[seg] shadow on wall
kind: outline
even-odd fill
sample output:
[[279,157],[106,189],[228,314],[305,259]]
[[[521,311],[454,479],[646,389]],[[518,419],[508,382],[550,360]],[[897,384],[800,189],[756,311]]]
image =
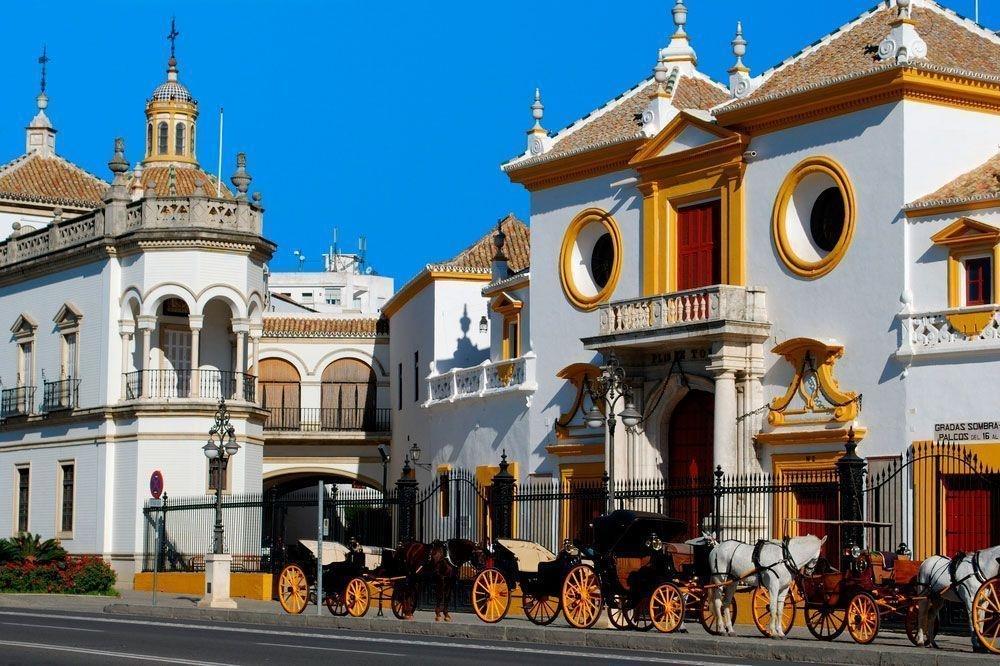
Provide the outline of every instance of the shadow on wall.
[[466,368],[475,366],[490,358],[490,351],[488,345],[485,349],[481,349],[474,344],[469,337],[472,321],[468,313],[468,305],[464,305],[463,313],[459,320],[462,336],[456,340],[456,348],[451,358],[437,360],[437,373],[443,373],[458,368]]

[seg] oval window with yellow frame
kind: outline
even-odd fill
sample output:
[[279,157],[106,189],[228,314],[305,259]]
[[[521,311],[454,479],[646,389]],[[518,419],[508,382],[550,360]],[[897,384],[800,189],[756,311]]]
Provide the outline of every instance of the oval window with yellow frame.
[[587,209],[575,217],[565,233],[560,254],[560,275],[562,286],[568,300],[576,307],[583,310],[592,310],[611,296],[619,279],[622,261],[622,247],[621,234],[616,222],[607,212],[597,209]]

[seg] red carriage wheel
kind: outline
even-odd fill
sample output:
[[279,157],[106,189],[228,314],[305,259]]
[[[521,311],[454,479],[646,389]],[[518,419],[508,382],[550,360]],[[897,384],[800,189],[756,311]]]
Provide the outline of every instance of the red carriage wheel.
[[309,600],[309,584],[304,570],[298,565],[292,564],[284,567],[279,575],[278,588],[278,600],[283,609],[290,614],[301,614],[305,609]]
[[[712,590],[706,590],[705,595],[702,600],[699,619],[702,625],[709,634],[714,635],[722,635],[723,631],[719,625],[712,611],[711,602]],[[735,624],[737,613],[737,608],[736,599],[734,594],[728,608],[731,621]],[[725,613],[725,607],[722,612]]]
[[416,609],[416,588],[405,581],[393,586],[391,601],[391,609],[394,616],[398,619],[411,619]]
[[510,603],[510,589],[504,576],[498,569],[490,568],[480,572],[473,581],[472,592],[472,604],[474,612],[481,621],[492,624],[500,621],[506,616]]
[[522,608],[525,615],[533,624],[543,626],[551,624],[558,615],[560,608],[560,598],[550,595],[542,595],[536,596],[532,594],[524,592],[522,594]]
[[672,633],[680,627],[683,621],[685,610],[684,596],[674,584],[666,583],[657,587],[653,592],[648,601],[648,613],[652,626],[662,633]]
[[[770,626],[770,594],[766,587],[756,587],[752,595],[752,618],[754,624],[761,634],[767,637],[771,637]],[[781,613],[781,624],[782,634],[787,635],[794,624],[796,608],[792,589],[787,592]]]
[[369,589],[366,581],[359,577],[354,577],[347,583],[344,594],[344,601],[347,612],[353,617],[362,617],[367,614],[371,601]]
[[572,568],[564,580],[562,588],[561,599],[563,614],[568,623],[573,627],[585,629],[593,626],[599,618],[603,602],[603,597],[599,579],[592,566],[581,564]]
[[847,629],[852,638],[859,644],[869,644],[874,640],[878,633],[880,622],[880,618],[878,606],[873,597],[865,592],[857,594],[852,598],[847,607]]
[[973,600],[972,609],[973,626],[977,637],[983,646],[989,651],[995,654],[1000,654],[1000,576],[989,579],[981,585]]
[[831,641],[837,638],[845,629],[847,622],[847,614],[844,609],[828,605],[811,605],[807,603],[804,613],[807,628],[814,637],[820,640]]
[[910,607],[906,614],[905,621],[905,628],[907,636],[911,643],[918,647],[926,647],[933,646],[939,626],[938,618],[934,617],[928,632],[924,637],[923,643],[917,641],[917,636],[919,629],[919,603],[913,603]]

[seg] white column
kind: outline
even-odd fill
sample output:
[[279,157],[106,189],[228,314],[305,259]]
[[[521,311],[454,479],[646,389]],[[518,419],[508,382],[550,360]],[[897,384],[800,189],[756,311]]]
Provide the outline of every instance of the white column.
[[715,376],[714,435],[714,445],[713,449],[714,465],[721,466],[725,473],[735,473],[737,456],[736,447],[736,430],[737,402],[735,378],[735,373],[731,370],[723,370]]
[[142,345],[141,368],[136,368],[142,371],[141,376],[141,389],[140,394],[142,398],[148,398],[150,392],[149,388],[150,380],[149,372],[150,368],[151,338],[151,334],[156,322],[156,316],[141,316],[139,324],[142,334]]
[[190,356],[191,370],[191,380],[192,384],[191,389],[190,396],[194,398],[200,397],[200,382],[201,378],[200,373],[200,328],[191,327],[191,352]]
[[244,386],[245,360],[245,353],[244,349],[246,337],[246,331],[236,331],[236,338],[236,400],[242,400],[244,395],[243,386]]
[[127,387],[127,374],[129,371],[129,355],[131,347],[131,342],[134,330],[123,329],[121,332],[121,374],[122,378],[121,391],[122,391],[120,399],[124,400],[128,398]]
[[259,358],[261,330],[251,331],[252,357],[252,365],[255,371],[254,378],[254,402],[260,404],[259,386],[260,374],[260,356]]

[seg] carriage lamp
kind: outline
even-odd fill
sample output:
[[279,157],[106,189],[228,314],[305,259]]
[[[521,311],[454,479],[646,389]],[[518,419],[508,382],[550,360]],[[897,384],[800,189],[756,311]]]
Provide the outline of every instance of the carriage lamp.
[[410,458],[414,463],[418,462],[422,451],[416,442],[414,441],[409,451]]
[[480,319],[479,326],[479,331],[483,334],[487,333],[489,327],[489,323],[487,318],[484,314]]
[[663,547],[663,542],[656,534],[652,534],[650,539],[646,543],[648,548],[655,552],[660,552]]
[[861,556],[862,551],[859,546],[855,545],[850,548],[849,553],[852,558],[857,559]]
[[208,441],[202,449],[204,454],[208,460],[215,493],[215,523],[213,533],[213,554],[223,554],[224,533],[221,504],[225,471],[229,458],[237,454],[240,448],[235,438],[235,428],[231,425],[229,413],[224,398],[220,400],[215,417],[215,424],[210,428]]

